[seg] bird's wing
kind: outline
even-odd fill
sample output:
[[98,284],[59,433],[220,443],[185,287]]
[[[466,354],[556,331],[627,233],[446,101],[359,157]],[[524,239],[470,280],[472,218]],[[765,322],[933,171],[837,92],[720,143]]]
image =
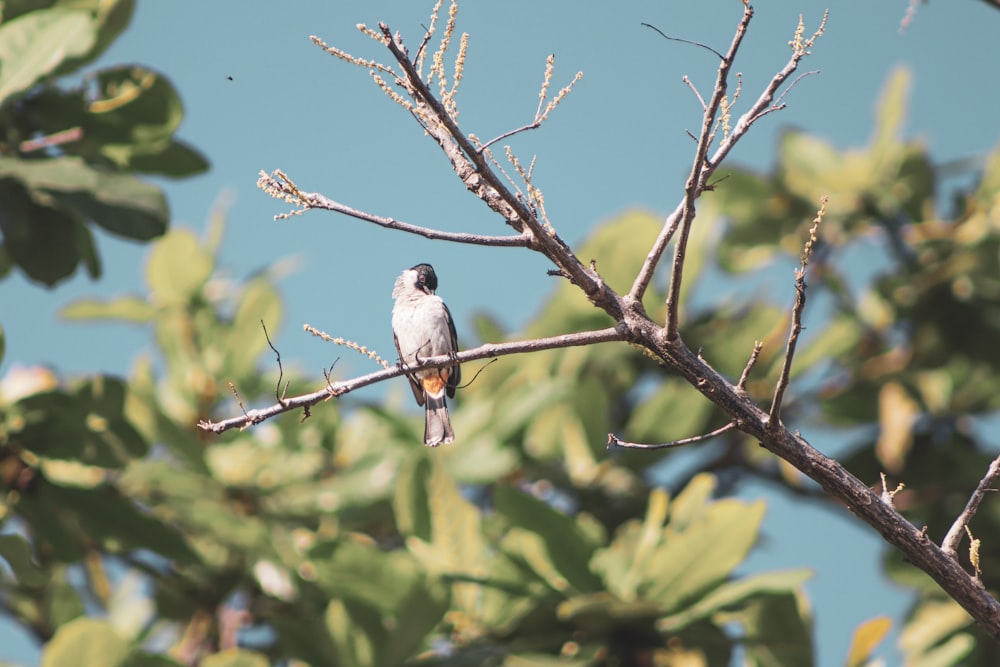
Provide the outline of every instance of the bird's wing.
[[[461,376],[460,365],[457,364],[449,368],[449,374],[447,382],[447,395],[453,398],[455,394],[455,389],[460,383]],[[458,349],[457,334],[453,319],[449,310],[442,301],[450,333],[451,349],[452,353],[457,353]]]
[[[414,375],[408,373],[407,376],[413,393],[417,403],[420,406],[424,405],[424,394],[422,386]],[[399,342],[395,332],[393,332],[394,343],[398,353],[401,365],[405,364],[402,352],[400,348]]]

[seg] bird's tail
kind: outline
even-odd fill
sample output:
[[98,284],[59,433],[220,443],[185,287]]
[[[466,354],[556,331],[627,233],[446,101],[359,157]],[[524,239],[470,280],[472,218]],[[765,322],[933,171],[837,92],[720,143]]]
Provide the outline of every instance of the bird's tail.
[[455,435],[450,422],[450,418],[446,402],[444,389],[435,396],[425,391],[425,429],[424,442],[426,446],[435,447],[442,443],[446,444],[454,441]]

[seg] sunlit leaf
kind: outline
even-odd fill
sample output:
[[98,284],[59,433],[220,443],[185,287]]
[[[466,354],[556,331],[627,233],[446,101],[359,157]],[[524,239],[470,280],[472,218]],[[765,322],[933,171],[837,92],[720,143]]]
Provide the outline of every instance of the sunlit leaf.
[[86,11],[58,7],[29,13],[0,24],[0,105],[4,105],[10,96],[29,88],[59,67],[66,59],[84,55],[93,47],[96,37],[94,17]]
[[124,660],[127,652],[127,643],[106,621],[90,618],[80,618],[62,626],[46,645],[41,657],[41,667],[69,667],[77,665],[88,665],[88,667],[119,667]]
[[146,267],[146,275],[147,283],[157,303],[170,304],[186,303],[204,285],[213,270],[214,263],[212,257],[201,248],[195,235],[188,230],[174,230],[154,245]]
[[725,580],[744,559],[756,540],[766,507],[762,501],[750,505],[734,500],[722,500],[711,504],[701,519],[694,521],[683,532],[667,534],[664,544],[658,547],[650,558],[649,578],[639,590],[641,595],[659,604],[666,614],[674,612]]
[[588,592],[599,590],[600,582],[587,566],[596,545],[588,541],[573,519],[528,494],[500,485],[494,491],[495,510],[512,524],[539,536],[552,563],[556,569],[577,592]]
[[859,625],[854,631],[845,667],[866,667],[869,663],[872,651],[884,638],[893,625],[889,617],[877,617]]
[[267,667],[271,664],[265,655],[244,649],[227,649],[215,654],[209,655],[203,658],[199,662],[200,667]]
[[154,308],[145,300],[136,296],[124,296],[105,301],[93,299],[79,299],[62,308],[59,312],[60,316],[72,320],[115,320],[138,323],[148,322],[154,316]]

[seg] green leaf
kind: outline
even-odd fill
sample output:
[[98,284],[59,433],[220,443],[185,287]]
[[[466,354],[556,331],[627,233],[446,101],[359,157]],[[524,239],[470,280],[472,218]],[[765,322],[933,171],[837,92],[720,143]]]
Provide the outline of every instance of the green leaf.
[[13,534],[0,535],[0,558],[4,558],[12,570],[16,579],[24,586],[35,587],[43,586],[49,579],[49,575],[34,564],[31,559],[31,550],[27,541],[19,535]]
[[707,473],[700,473],[693,477],[677,497],[671,509],[669,531],[673,533],[683,532],[694,523],[704,518],[709,510],[711,499],[716,489],[717,484],[715,476]]
[[24,160],[12,157],[0,157],[0,176],[19,180],[36,199],[43,194],[57,202],[65,212],[92,221],[111,232],[134,240],[148,240],[164,233],[169,219],[169,212],[163,192],[157,187],[139,180],[132,175],[116,173],[96,169],[78,156],[65,156],[40,160]]
[[266,656],[259,653],[243,649],[228,649],[218,653],[204,657],[199,662],[200,667],[269,667],[271,663]]
[[[681,532],[676,532],[668,525],[665,543],[658,547],[650,558],[649,578],[639,590],[641,595],[658,603],[666,614],[676,612],[725,580],[744,559],[756,540],[766,507],[763,501],[748,505],[736,500],[727,499],[710,504],[702,517],[694,521]],[[682,500],[679,496],[674,507]]]
[[80,544],[94,544],[112,553],[137,549],[147,549],[165,558],[178,561],[179,565],[201,562],[178,529],[166,524],[138,507],[131,499],[124,497],[111,488],[81,489],[45,484],[32,495],[23,499],[19,508],[27,520],[40,531],[39,540],[46,539],[51,546],[57,559],[64,562],[71,562],[81,557]]
[[658,606],[645,601],[623,602],[607,592],[599,592],[574,597],[559,604],[557,612],[560,621],[571,623],[588,633],[599,635],[605,635],[618,628],[652,623],[660,614]]
[[727,615],[721,620],[725,622],[738,622],[744,626],[746,663],[749,667],[809,667],[815,663],[812,642],[812,624],[804,598],[800,594],[768,595],[753,601],[742,611]]
[[6,339],[4,330],[2,324],[0,324],[0,362],[1,364],[5,355],[6,347]]
[[62,626],[44,648],[41,660],[41,667],[71,667],[85,664],[89,667],[119,667],[124,660],[128,649],[127,642],[105,621],[89,618],[79,618]]
[[450,607],[450,590],[440,579],[421,578],[420,585],[413,588],[410,595],[394,608],[390,626],[393,630],[388,633],[383,654],[383,664],[401,664],[416,651],[426,644],[425,640],[430,632],[436,627]]
[[111,300],[79,299],[60,309],[59,315],[64,318],[72,320],[113,320],[137,323],[144,323],[150,321],[155,313],[153,306],[147,301],[137,296],[123,296]]
[[171,177],[175,178],[194,175],[206,172],[210,166],[208,160],[196,149],[185,142],[174,139],[156,151],[132,152],[129,157],[128,168],[137,172]]
[[722,584],[692,605],[679,613],[663,618],[658,625],[662,630],[673,632],[701,619],[709,617],[717,612],[740,605],[753,598],[763,595],[793,593],[799,590],[802,584],[813,576],[813,570],[800,569],[756,574]]
[[881,97],[877,106],[876,121],[869,149],[877,166],[887,160],[894,162],[898,157],[898,149],[900,145],[907,106],[907,96],[911,85],[912,75],[907,68],[897,67],[890,74],[881,92]]
[[588,540],[586,534],[579,529],[574,519],[557,511],[545,503],[527,494],[503,485],[497,485],[494,490],[494,509],[512,524],[537,535],[544,545],[546,553],[552,564],[569,585],[578,592],[593,592],[601,589],[600,580],[589,570],[589,561],[597,546]]
[[438,457],[433,457],[430,475],[425,480],[431,520],[431,541],[423,547],[419,538],[411,537],[406,543],[430,573],[451,574],[476,574],[482,570],[486,556],[486,543],[481,530],[481,516],[479,510],[463,497],[454,482],[448,475]]
[[385,637],[379,619],[371,609],[359,604],[335,599],[328,604],[325,617],[327,630],[336,648],[336,663],[361,667],[373,667],[380,664],[379,652]]
[[95,13],[98,23],[97,39],[93,47],[80,62],[70,63],[77,66],[94,60],[104,52],[130,23],[135,9],[135,0],[75,0],[74,7],[84,7],[89,6]]
[[28,13],[0,25],[0,106],[4,105],[11,95],[26,90],[57,69],[65,60],[86,54],[95,44],[96,34],[94,17],[87,11],[64,8],[54,8]]
[[341,539],[320,544],[309,551],[309,557],[314,565],[316,573],[316,583],[331,596],[360,602],[385,614],[390,614],[411,594],[411,590],[420,584],[422,573],[411,556],[403,551],[383,552],[373,545],[366,545],[350,539]]
[[236,305],[236,310],[231,324],[226,333],[229,342],[223,344],[227,352],[227,362],[224,370],[228,377],[241,377],[253,371],[260,355],[268,346],[261,327],[262,320],[270,333],[279,329],[282,310],[280,298],[271,281],[264,277],[258,277],[244,285]]
[[669,508],[669,498],[665,490],[657,488],[651,491],[645,518],[641,524],[634,520],[625,523],[618,530],[614,540],[608,547],[595,554],[591,564],[592,569],[601,573],[608,590],[627,603],[636,599],[638,586],[645,578],[651,556],[656,547],[662,543],[664,522]]
[[[944,643],[946,639],[963,636],[961,632],[969,627],[972,622],[966,612],[955,602],[951,599],[944,601],[926,601],[919,605],[902,631],[899,642],[900,646],[908,657],[912,657],[929,655],[935,651],[935,647]],[[936,664],[958,664],[952,662]]]
[[80,595],[67,579],[67,566],[58,566],[53,569],[53,575],[46,590],[47,595],[44,604],[44,614],[54,628],[58,628],[74,620],[85,616],[86,612]]
[[[184,667],[183,664],[165,655],[148,653],[140,651],[130,653],[121,667]],[[207,660],[210,656],[203,660],[200,664],[204,664],[204,660]]]
[[424,482],[431,473],[431,463],[422,450],[414,450],[414,453],[407,457],[400,469],[396,479],[395,492],[392,499],[393,511],[398,531],[405,536],[414,536],[428,543],[432,538],[431,517],[427,487]]
[[53,192],[54,199],[68,209],[78,213],[108,231],[124,238],[145,241],[161,236],[166,230],[169,219],[169,210],[164,194],[158,187],[144,182],[128,174],[95,172],[95,186],[91,191]]
[[337,649],[326,628],[325,620],[320,613],[310,611],[295,615],[288,613],[278,614],[269,618],[269,622],[276,631],[278,646],[285,655],[305,661],[309,665],[317,666],[329,664],[332,656],[336,654]]
[[0,198],[4,203],[0,215],[0,230],[3,236],[6,253],[12,263],[20,267],[28,277],[51,287],[71,275],[79,262],[79,237],[88,234],[87,230],[70,215],[60,210],[36,204],[21,184],[0,177]]
[[155,303],[170,305],[186,303],[198,293],[209,278],[214,268],[214,260],[200,245],[195,235],[190,230],[173,230],[154,244],[146,268],[146,280]]
[[22,399],[18,404],[23,411],[24,423],[19,436],[24,447],[43,457],[74,460],[89,465],[120,469],[133,459],[144,456],[148,450],[148,444],[123,415],[126,386],[121,379],[104,376],[97,376],[82,384],[73,394],[59,390],[35,394]]
[[183,117],[183,107],[178,94],[167,78],[148,68],[132,65],[117,65],[97,72],[96,81],[100,92],[96,100],[91,101],[89,107],[95,116],[102,135],[115,150],[134,150],[161,151],[180,124]]

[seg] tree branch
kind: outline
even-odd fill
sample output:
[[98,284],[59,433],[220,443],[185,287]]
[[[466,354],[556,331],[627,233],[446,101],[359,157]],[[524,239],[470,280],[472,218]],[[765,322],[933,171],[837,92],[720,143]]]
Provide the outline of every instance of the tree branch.
[[514,195],[493,171],[487,159],[458,127],[455,121],[423,81],[410,61],[401,40],[397,40],[384,22],[378,25],[388,42],[387,47],[403,69],[407,80],[402,82],[416,103],[414,113],[425,129],[438,143],[451,162],[454,170],[470,190],[494,210],[502,215],[509,224],[519,231],[529,230],[536,247],[570,277],[571,281],[582,289],[589,299],[617,320],[621,315],[621,299],[600,278],[583,264],[557,234],[546,229],[523,200]]
[[[492,236],[464,233],[453,233],[419,226],[393,219],[379,216],[352,208],[331,199],[322,194],[301,191],[289,177],[278,169],[272,174],[260,172],[257,186],[272,196],[303,207],[297,214],[312,209],[321,209],[335,212],[391,229],[421,236],[429,239],[449,241],[457,243],[504,247],[531,247],[531,238],[524,234],[512,236]],[[289,217],[290,214],[283,214],[277,217]]]
[[[795,41],[792,56],[783,68],[772,78],[751,108],[741,116],[728,135],[724,137],[715,152],[706,160],[702,155],[702,161],[693,163],[692,174],[701,173],[695,183],[695,199],[705,190],[709,179],[719,165],[749,129],[752,124],[767,114],[780,109],[774,102],[780,88],[797,69],[800,62],[809,53],[808,49],[825,28],[827,17],[825,13],[820,27],[812,37],[804,42]],[[688,208],[688,189],[675,210],[665,219],[663,228],[650,251],[627,296],[625,301],[640,302],[652,278],[657,264],[688,209],[693,213],[693,200]],[[738,46],[746,29],[745,25],[752,16],[752,9],[748,6],[734,36],[734,46]],[[707,123],[703,122],[703,132],[699,142],[699,148],[707,139],[704,134]],[[732,45],[726,56],[731,61],[736,56]],[[705,111],[706,118],[710,112]],[[701,170],[696,172],[695,167]]]
[[780,413],[784,395],[789,383],[792,364],[799,336],[803,328],[802,323],[803,315],[806,302],[806,285],[805,280],[808,265],[818,240],[818,229],[825,215],[828,199],[824,196],[821,202],[821,206],[814,219],[802,254],[799,268],[795,272],[795,299],[792,309],[792,313],[785,353],[778,381],[776,383],[769,412],[770,424],[774,426],[780,423]]
[[967,526],[977,511],[980,504],[988,491],[995,491],[991,487],[1000,476],[1000,457],[996,457],[990,465],[985,475],[970,498],[965,508],[950,528],[942,542],[942,550],[952,558],[957,558],[957,550]]
[[658,449],[678,447],[705,441],[732,430],[736,429],[736,423],[730,422],[721,427],[699,435],[663,443],[657,443],[653,444],[645,443],[639,443],[623,441],[613,434],[608,433],[608,448],[615,446],[623,448],[642,449]]
[[220,421],[203,420],[197,425],[204,430],[219,434],[234,428],[242,429],[257,424],[275,416],[301,408],[307,408],[327,400],[341,396],[366,386],[423,369],[440,368],[470,361],[522,353],[625,340],[625,335],[617,328],[610,328],[529,340],[495,344],[486,344],[453,356],[443,355],[425,359],[418,365],[404,367],[399,365],[355,378],[331,383],[322,389],[306,394],[285,398],[266,408],[246,411],[243,416],[231,418]]

